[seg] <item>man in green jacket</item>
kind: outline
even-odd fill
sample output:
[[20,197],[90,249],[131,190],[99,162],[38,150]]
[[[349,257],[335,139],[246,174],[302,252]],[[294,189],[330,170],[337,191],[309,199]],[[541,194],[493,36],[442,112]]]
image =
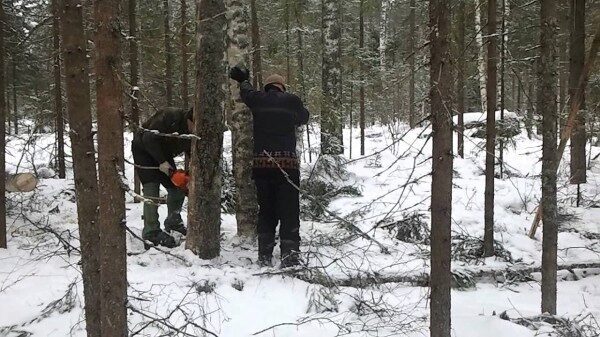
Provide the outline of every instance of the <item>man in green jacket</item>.
[[159,196],[160,184],[168,191],[167,201],[168,215],[164,223],[165,231],[161,231],[157,204],[145,201],[143,210],[144,226],[142,237],[156,245],[160,245],[171,248],[176,246],[175,240],[170,234],[171,230],[186,235],[187,231],[180,214],[186,193],[174,185],[170,178],[172,173],[176,168],[174,158],[184,153],[190,154],[191,146],[191,140],[186,138],[172,137],[156,134],[190,134],[194,131],[193,111],[175,108],[164,108],[159,111],[143,124],[141,129],[134,134],[132,145],[132,151],[137,173],[143,188],[143,196],[151,200],[156,200]]

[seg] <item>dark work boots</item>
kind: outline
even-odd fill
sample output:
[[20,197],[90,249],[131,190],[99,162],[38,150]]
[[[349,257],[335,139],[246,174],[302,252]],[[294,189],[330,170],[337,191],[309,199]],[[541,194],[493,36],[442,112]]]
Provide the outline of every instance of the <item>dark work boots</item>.
[[[155,246],[163,246],[169,248],[173,248],[177,246],[175,239],[172,236],[161,230],[157,230],[146,234],[143,237],[144,240],[149,241]],[[145,248],[148,249],[151,247],[145,242]]]
[[184,236],[188,235],[187,234],[187,230],[182,219],[180,214],[178,213],[172,213],[172,214],[168,216],[164,223],[164,227],[166,232],[168,233],[172,231],[178,232]]
[[300,259],[299,254],[300,250],[299,247],[299,243],[294,241],[288,240],[282,240],[280,245],[281,251],[281,268],[295,267],[300,265]]

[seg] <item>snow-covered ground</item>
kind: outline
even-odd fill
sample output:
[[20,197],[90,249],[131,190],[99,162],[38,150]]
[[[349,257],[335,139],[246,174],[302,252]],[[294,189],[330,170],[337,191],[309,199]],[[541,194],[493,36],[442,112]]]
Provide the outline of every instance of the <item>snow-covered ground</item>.
[[[181,336],[171,328],[176,327],[193,336],[202,336],[201,326],[220,336],[412,336],[428,335],[428,288],[404,283],[388,283],[359,287],[346,286],[345,281],[369,278],[387,280],[402,276],[411,277],[428,272],[428,245],[402,242],[395,238],[393,223],[416,214],[427,224],[429,220],[431,153],[430,128],[407,129],[405,125],[386,127],[376,125],[367,129],[366,156],[360,157],[359,130],[345,129],[345,142],[348,174],[335,184],[357,187],[361,196],[341,196],[332,201],[328,209],[338,215],[302,221],[303,253],[309,268],[293,276],[278,269],[259,268],[256,264],[256,246],[236,238],[235,216],[222,214],[222,257],[210,261],[200,260],[181,246],[171,250],[169,255],[153,249],[145,251],[141,242],[128,234],[128,272],[130,303],[130,331],[138,336]],[[43,179],[35,193],[9,194],[9,248],[0,252],[0,336],[72,336],[85,336],[82,308],[83,299],[79,261],[73,179],[64,180]],[[503,258],[469,259],[457,257],[452,266],[455,271],[501,270],[540,265],[542,230],[531,240],[527,234],[540,198],[541,138],[529,140],[523,131],[504,153],[504,178],[496,179],[495,208],[495,239],[511,256]],[[540,285],[535,281],[517,283],[479,282],[475,287],[452,291],[452,320],[454,337],[514,337],[537,336],[552,330],[549,325],[535,331],[499,317],[504,311],[511,318],[540,315]],[[592,161],[587,184],[582,186],[586,207],[574,208],[575,187],[567,184],[568,162],[560,167],[559,196],[562,222],[559,237],[559,264],[600,262],[600,197],[600,168]],[[453,233],[457,238],[483,238],[484,162],[483,140],[469,137],[472,131],[466,131],[465,158],[454,161]],[[597,325],[600,318],[600,276],[584,276],[558,283],[558,315],[571,319],[585,318],[580,325]],[[54,135],[37,135],[36,142],[27,141],[29,137],[9,138],[7,164],[10,172],[35,170],[44,174],[52,156]],[[141,206],[127,197],[127,224],[134,232],[142,233]],[[314,153],[310,164],[306,151],[303,155],[303,177],[310,176],[318,156]],[[353,224],[371,240],[357,235],[347,224]],[[484,120],[485,116],[474,114],[464,118],[470,121]],[[225,150],[230,153],[230,135],[227,131]],[[312,134],[312,144],[318,146],[318,134]],[[127,164],[126,177],[132,177],[132,168]],[[600,152],[600,148],[592,147],[592,157]],[[130,156],[128,143],[124,152]],[[161,209],[161,219],[167,210]]]

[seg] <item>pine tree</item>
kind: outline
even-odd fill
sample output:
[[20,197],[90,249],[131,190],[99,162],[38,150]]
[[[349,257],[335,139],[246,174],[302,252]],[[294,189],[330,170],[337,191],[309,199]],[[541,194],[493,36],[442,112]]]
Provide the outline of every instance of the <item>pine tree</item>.
[[165,69],[165,79],[166,101],[166,106],[173,106],[174,103],[173,98],[173,58],[171,44],[170,14],[169,0],[163,0],[163,23],[164,45]]
[[409,27],[410,31],[409,38],[409,59],[408,59],[410,71],[409,86],[409,124],[411,128],[415,126],[416,121],[415,100],[415,75],[416,71],[415,60],[416,47],[415,49],[416,31],[416,0],[411,0],[409,4],[410,7],[409,12]]
[[252,60],[252,64],[253,86],[256,88],[262,88],[262,62],[261,49],[260,32],[258,20],[258,15],[257,11],[256,0],[250,0],[251,24]]
[[449,337],[451,326],[451,299],[450,288],[451,284],[450,251],[452,203],[453,138],[452,129],[451,88],[452,84],[451,73],[451,60],[449,48],[450,36],[450,0],[431,0],[429,6],[429,23],[431,48],[430,69],[430,97],[432,116],[433,141],[432,164],[431,217],[431,272],[430,337]]
[[[137,28],[137,21],[136,17],[137,9],[137,0],[128,0],[129,41],[129,52],[130,74],[130,79],[131,89],[130,100],[131,110],[129,122],[131,131],[134,132],[138,127],[140,122],[139,91],[139,63],[138,59],[139,49],[138,44],[139,38]],[[137,170],[134,170],[134,191],[138,196],[140,193],[140,183]]]
[[98,221],[100,228],[100,279],[102,283],[101,292],[101,336],[127,336],[127,315],[126,311],[127,293],[127,269],[125,223],[125,199],[122,181],[124,155],[123,122],[123,86],[120,79],[121,65],[119,20],[121,0],[99,0],[94,3],[94,16],[97,27],[95,37],[96,53],[95,62],[96,84],[96,102],[98,121],[99,214]]
[[486,155],[485,190],[485,210],[484,250],[483,255],[487,257],[494,255],[494,198],[495,158],[495,147],[496,127],[495,118],[497,103],[497,62],[498,54],[497,45],[496,0],[488,0],[487,45],[487,66],[486,87],[487,109],[486,132]]
[[[579,83],[579,79],[583,71],[585,59],[585,0],[572,0],[570,8],[571,17],[569,47],[570,64],[569,71],[569,96],[574,97]],[[570,151],[571,158],[570,165],[570,182],[573,184],[583,184],[587,182],[586,171],[586,112],[585,91],[581,97],[580,110],[571,134]],[[578,187],[577,206],[579,206],[581,197]]]
[[181,53],[181,72],[182,76],[181,91],[183,107],[188,108],[189,106],[189,91],[188,68],[188,45],[187,8],[187,0],[181,0],[181,31],[180,35]]
[[100,302],[101,294],[100,263],[99,265],[100,251],[98,213],[98,190],[94,138],[92,131],[92,117],[86,39],[84,28],[83,11],[83,0],[62,0],[60,10],[60,29],[62,44],[62,53],[65,67],[66,103],[70,129],[69,133],[71,144],[76,144],[72,149],[73,166],[78,220],[80,240],[83,284],[84,290],[86,328],[88,337],[101,337],[101,306]]
[[[256,191],[252,178],[253,146],[252,114],[242,100],[240,96],[239,86],[236,81],[230,80],[229,85],[232,110],[229,124],[232,132],[232,148],[233,170],[235,181],[235,195],[237,230],[238,235],[242,237],[254,237],[256,233],[256,225],[258,210]],[[228,56],[230,65],[249,64],[248,52],[251,39],[248,35],[248,8],[243,0],[226,0],[228,27]]]
[[541,28],[538,69],[538,84],[537,109],[543,116],[542,130],[543,134],[542,161],[542,199],[541,206],[543,217],[542,270],[542,303],[541,307],[542,313],[556,314],[557,276],[557,238],[558,234],[557,213],[557,160],[557,116],[556,105],[557,97],[557,60],[556,35],[558,31],[557,10],[556,0],[541,0],[540,23]]
[[5,23],[4,4],[0,1],[0,248],[7,248],[6,221],[6,206],[5,185],[6,175],[5,152],[6,140],[5,142],[6,130],[6,116],[7,114],[5,93],[4,58],[5,53],[4,44],[4,29]]
[[219,256],[220,250],[221,176],[221,159],[223,144],[223,126],[224,110],[226,97],[223,89],[226,81],[225,61],[224,56],[226,52],[225,36],[227,23],[225,16],[220,15],[226,11],[222,0],[197,0],[197,39],[198,43],[196,53],[196,95],[194,108],[195,132],[202,141],[193,140],[190,162],[191,175],[190,194],[188,204],[188,233],[186,243],[186,247],[203,259],[210,259]]
[[465,0],[460,0],[456,21],[458,26],[457,41],[457,47],[458,51],[457,56],[458,65],[457,78],[457,111],[458,117],[457,134],[457,149],[458,155],[462,158],[464,158],[464,114],[466,109],[465,102],[465,91],[466,55],[465,50],[466,46],[465,43],[466,17],[465,13],[466,9]]
[[360,155],[363,156],[365,155],[365,83],[365,75],[366,71],[365,60],[363,59],[366,55],[364,45],[365,34],[364,15],[365,0],[360,0],[359,19],[359,46],[360,60],[359,58],[360,66],[360,80],[359,99],[360,113],[359,117],[360,137]]
[[52,29],[53,33],[53,66],[55,115],[55,124],[57,144],[57,163],[58,175],[60,179],[64,179],[66,175],[65,162],[64,129],[63,107],[62,96],[61,73],[60,50],[60,30],[59,9],[58,0],[52,0],[52,5],[53,25]]

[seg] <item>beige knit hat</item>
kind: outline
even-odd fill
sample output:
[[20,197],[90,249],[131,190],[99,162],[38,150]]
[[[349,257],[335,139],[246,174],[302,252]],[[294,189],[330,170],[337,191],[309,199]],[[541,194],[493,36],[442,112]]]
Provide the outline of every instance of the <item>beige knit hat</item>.
[[268,85],[277,84],[278,84],[282,86],[285,92],[286,89],[284,77],[278,74],[274,73],[266,78],[265,81],[265,89]]

